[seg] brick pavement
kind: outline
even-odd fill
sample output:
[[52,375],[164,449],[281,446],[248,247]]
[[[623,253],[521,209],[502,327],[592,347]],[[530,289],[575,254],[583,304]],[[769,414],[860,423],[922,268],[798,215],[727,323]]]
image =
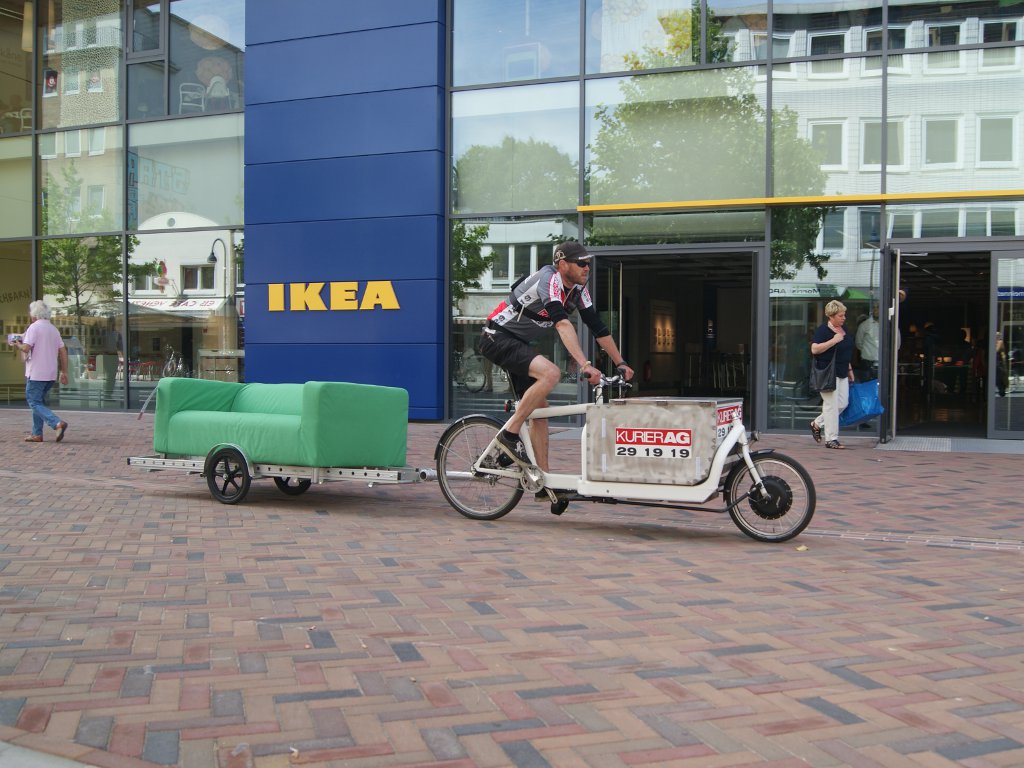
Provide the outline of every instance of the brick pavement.
[[[720,515],[618,506],[574,505],[559,519],[531,499],[498,522],[469,522],[446,506],[435,483],[374,487],[334,482],[289,499],[267,481],[256,481],[245,506],[214,503],[201,478],[174,472],[148,473],[126,467],[124,457],[150,451],[151,417],[71,412],[65,443],[22,444],[30,420],[24,409],[0,411],[0,740],[98,766],[213,768],[308,766],[798,766],[1024,766],[1024,599],[1020,582],[1024,523],[1017,497],[1020,456],[879,451],[855,438],[846,452],[825,451],[802,435],[764,439],[806,463],[818,485],[819,509],[808,531],[791,542],[775,545],[752,542]],[[413,424],[409,464],[428,467],[441,424]]]

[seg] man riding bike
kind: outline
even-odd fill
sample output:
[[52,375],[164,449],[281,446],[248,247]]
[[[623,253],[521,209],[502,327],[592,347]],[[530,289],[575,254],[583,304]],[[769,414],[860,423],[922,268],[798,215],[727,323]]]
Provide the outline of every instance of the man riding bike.
[[[510,296],[492,311],[481,336],[480,353],[487,359],[508,371],[513,389],[520,402],[507,427],[498,434],[498,442],[507,453],[506,462],[526,462],[518,432],[535,408],[547,406],[547,397],[561,379],[561,371],[555,364],[535,351],[529,344],[554,328],[571,358],[577,363],[580,375],[594,385],[599,381],[600,371],[586,358],[570,317],[572,311],[577,311],[615,367],[623,371],[626,380],[631,380],[634,372],[623,359],[607,327],[598,314],[586,286],[590,275],[592,257],[579,242],[567,241],[554,246],[553,262],[514,284]],[[548,423],[546,419],[533,420],[530,435],[538,467],[548,472]]]

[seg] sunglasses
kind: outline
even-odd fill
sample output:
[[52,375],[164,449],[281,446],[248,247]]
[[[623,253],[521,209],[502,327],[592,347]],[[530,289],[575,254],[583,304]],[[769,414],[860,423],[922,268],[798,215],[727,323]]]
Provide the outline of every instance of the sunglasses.
[[574,260],[569,260],[568,259],[569,263],[576,264],[582,267],[590,267],[592,264],[592,257],[587,257]]

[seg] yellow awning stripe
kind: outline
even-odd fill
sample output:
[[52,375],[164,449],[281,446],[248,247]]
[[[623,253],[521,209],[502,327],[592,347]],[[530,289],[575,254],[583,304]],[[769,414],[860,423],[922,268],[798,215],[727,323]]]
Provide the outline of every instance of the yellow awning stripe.
[[579,213],[621,213],[724,208],[753,208],[769,206],[789,206],[793,205],[814,206],[845,204],[866,204],[899,203],[953,200],[970,201],[1024,198],[1024,189],[1007,190],[955,191],[832,195],[810,196],[787,196],[663,202],[581,205],[576,208]]

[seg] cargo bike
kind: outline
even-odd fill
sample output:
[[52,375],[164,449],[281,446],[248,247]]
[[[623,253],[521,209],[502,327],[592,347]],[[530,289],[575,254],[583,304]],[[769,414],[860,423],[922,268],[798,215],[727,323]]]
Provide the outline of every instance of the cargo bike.
[[[516,460],[495,438],[504,425],[500,420],[481,414],[458,418],[444,433],[435,448],[436,476],[445,499],[463,516],[478,520],[495,520],[512,511],[526,492],[551,501],[551,512],[559,516],[571,502],[581,501],[727,513],[743,533],[760,542],[782,542],[794,538],[808,526],[815,510],[816,496],[812,478],[799,462],[773,449],[750,450],[751,439],[742,424],[742,401],[737,399],[694,398],[624,398],[628,385],[619,376],[603,377],[594,388],[595,402],[535,409],[520,433],[527,461]],[[586,415],[580,439],[580,474],[547,473],[537,466],[528,428],[533,419],[573,416]],[[725,506],[714,508],[704,506],[720,495]]]

